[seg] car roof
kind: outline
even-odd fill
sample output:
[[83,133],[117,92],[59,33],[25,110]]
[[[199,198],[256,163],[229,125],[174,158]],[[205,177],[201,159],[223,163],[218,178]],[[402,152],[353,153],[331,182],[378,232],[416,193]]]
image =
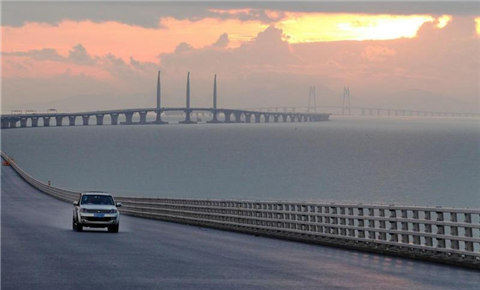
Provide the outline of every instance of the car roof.
[[95,191],[89,191],[85,192],[82,192],[81,195],[102,195],[111,196],[111,194],[110,193]]

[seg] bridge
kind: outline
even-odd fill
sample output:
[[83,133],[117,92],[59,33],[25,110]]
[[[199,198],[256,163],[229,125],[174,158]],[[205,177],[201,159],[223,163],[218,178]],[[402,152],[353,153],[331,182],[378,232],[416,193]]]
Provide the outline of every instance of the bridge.
[[408,109],[403,109],[372,107],[355,107],[333,106],[279,106],[275,107],[267,107],[249,108],[246,110],[253,110],[263,112],[284,112],[282,113],[291,112],[299,112],[310,113],[320,111],[327,112],[331,115],[350,116],[369,116],[404,117],[414,116],[417,117],[451,117],[474,118],[480,118],[480,114],[476,113],[463,113],[457,112],[435,111]]
[[[326,239],[334,243],[333,230],[338,230],[337,236],[347,237],[353,226],[347,227],[353,217],[358,223],[362,218],[350,216],[343,225],[343,211],[340,205],[321,205],[332,210],[313,213],[307,203],[288,203],[269,202],[182,200],[119,198],[124,204],[119,235],[93,229],[78,233],[71,230],[72,200],[77,193],[49,186],[30,176],[6,155],[1,154],[12,166],[2,166],[2,253],[2,289],[50,289],[55,288],[150,289],[154,288],[183,289],[236,289],[240,288],[259,289],[324,289],[341,288],[374,289],[477,289],[480,282],[478,271],[465,268],[428,263],[404,258],[269,238],[286,230],[277,228],[276,222],[298,224],[298,228],[289,227],[289,239],[304,240],[312,233],[308,227],[323,224],[312,220],[311,216],[322,216],[333,234]],[[463,218],[456,221],[418,220],[421,228],[430,225],[433,229],[444,224],[446,228],[457,225],[460,233],[466,227],[479,228],[475,216],[477,210],[471,223],[466,224]],[[368,210],[364,217],[366,238],[371,219],[389,224],[395,219],[405,223],[405,217],[371,216]],[[252,221],[235,228],[240,212],[248,213],[241,218]],[[280,204],[289,215],[288,220],[279,220]],[[473,254],[478,254],[478,232],[474,232],[476,239],[466,240],[475,243]],[[452,254],[457,259],[474,261],[467,255]],[[436,243],[438,236],[422,234],[422,240],[430,238]],[[248,228],[256,228],[252,235],[238,233]],[[430,249],[431,257],[448,255]],[[452,213],[450,209],[434,209],[435,212]],[[457,210],[457,216],[466,214],[463,210]]]
[[[480,269],[480,209],[408,206],[373,204],[322,203],[306,202],[280,201],[205,200],[126,197],[117,197],[124,205],[120,211],[124,214],[147,218],[164,220],[286,239],[399,256],[475,268]],[[64,201],[71,202],[78,199],[80,193],[57,188],[37,180],[24,171],[2,151],[2,156],[24,180],[40,191]]]
[[[17,112],[13,114],[5,114],[1,116],[1,129],[14,128],[39,127],[39,126],[48,127],[53,125],[52,119],[55,123],[54,126],[64,126],[62,125],[74,126],[78,125],[76,120],[81,118],[81,125],[87,126],[91,124],[90,119],[95,119],[94,125],[104,125],[106,119],[108,119],[108,123],[112,125],[124,124],[127,125],[138,124],[142,125],[149,124],[168,124],[162,119],[162,115],[169,112],[176,112],[184,114],[184,120],[179,123],[185,124],[192,124],[198,121],[192,119],[192,113],[203,114],[207,114],[212,117],[206,123],[258,123],[262,122],[266,123],[273,122],[309,122],[328,121],[330,114],[320,113],[273,112],[268,112],[249,110],[217,108],[217,85],[216,74],[214,78],[213,99],[213,106],[210,108],[203,107],[195,108],[190,106],[190,72],[187,76],[186,93],[186,107],[161,107],[161,93],[160,72],[158,72],[157,83],[157,106],[154,108],[141,108],[97,111],[69,113],[47,112],[48,113]],[[155,115],[155,119],[151,121],[146,120],[149,113]],[[137,116],[139,121],[133,122]],[[68,124],[64,121],[68,119]]]

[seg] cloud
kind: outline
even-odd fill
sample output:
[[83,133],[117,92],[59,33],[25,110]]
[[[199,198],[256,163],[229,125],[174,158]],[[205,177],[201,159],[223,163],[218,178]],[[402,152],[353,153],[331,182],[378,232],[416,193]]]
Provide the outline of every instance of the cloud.
[[2,55],[6,56],[10,56],[29,57],[35,60],[39,60],[40,61],[44,60],[59,61],[63,61],[64,59],[55,49],[49,48],[46,48],[42,49],[36,49],[27,51],[5,52],[1,52]]
[[78,64],[91,65],[96,63],[96,62],[88,53],[85,48],[80,44],[78,44],[72,48],[73,49],[69,51],[68,60]]
[[370,61],[382,61],[386,60],[386,58],[390,56],[394,56],[397,52],[395,50],[387,47],[379,46],[367,46],[362,53],[362,57],[363,57]]
[[181,42],[175,49],[175,53],[181,53],[191,51],[193,50],[193,47],[189,44],[185,42]]
[[[66,89],[56,90],[55,81],[64,81],[83,94],[91,94],[96,88],[104,94],[107,87],[109,97],[116,94],[131,100],[117,103],[134,105],[136,100],[151,100],[153,107],[156,70],[162,70],[162,95],[167,106],[183,105],[186,71],[192,72],[192,105],[207,106],[211,105],[212,79],[214,73],[218,74],[219,103],[222,107],[302,106],[306,104],[309,86],[317,85],[318,103],[322,105],[341,105],[341,89],[345,84],[351,88],[352,106],[377,106],[397,108],[424,108],[441,111],[478,111],[479,90],[478,83],[480,67],[478,52],[480,38],[476,37],[473,17],[454,16],[450,23],[440,30],[434,22],[425,23],[420,29],[417,37],[409,39],[325,42],[290,44],[281,29],[270,25],[248,41],[244,41],[239,47],[229,47],[227,41],[232,35],[221,30],[204,46],[194,46],[185,37],[171,52],[160,53],[157,62],[143,61],[133,56],[126,58],[116,53],[92,54],[89,44],[71,45],[63,55],[52,49],[34,50],[4,53],[5,72],[16,64],[18,73],[14,76],[3,76],[4,84],[9,88],[3,95],[4,104],[10,106],[23,100],[31,100],[36,91],[41,91],[43,96],[64,94],[67,99],[80,95]],[[98,95],[98,106],[112,105],[108,98]],[[51,68],[56,69],[36,78],[27,75],[31,70],[39,74]],[[14,88],[20,81],[28,85],[18,93]],[[100,78],[101,73],[106,74],[108,78]]]
[[227,33],[223,33],[217,40],[213,45],[213,46],[218,47],[226,47],[229,43],[229,38]]
[[171,17],[182,20],[186,19],[194,21],[209,17],[224,19],[257,20],[270,24],[276,18],[272,11],[278,14],[283,11],[339,13],[396,14],[421,14],[425,13],[439,15],[445,14],[464,15],[473,15],[478,14],[480,3],[475,1],[342,1],[302,2],[300,6],[297,2],[238,2],[234,1],[216,2],[143,2],[139,3],[129,2],[40,2],[2,2],[2,25],[13,26],[21,26],[28,22],[35,22],[46,23],[55,25],[66,19],[78,21],[90,20],[94,22],[101,22],[112,21],[149,28],[159,28],[159,19],[163,17]]

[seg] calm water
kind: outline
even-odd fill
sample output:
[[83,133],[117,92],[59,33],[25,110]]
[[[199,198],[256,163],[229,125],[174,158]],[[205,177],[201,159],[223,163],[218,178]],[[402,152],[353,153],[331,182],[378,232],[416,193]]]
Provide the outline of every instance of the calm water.
[[375,119],[365,118],[351,119],[333,118],[331,122],[313,123],[262,124],[211,124],[152,126],[103,126],[17,129],[2,131],[2,150],[11,156],[30,174],[44,181],[51,180],[53,185],[74,190],[104,190],[120,195],[202,198],[278,200],[301,200],[367,202],[465,207],[480,207],[480,124],[477,120],[427,119]]

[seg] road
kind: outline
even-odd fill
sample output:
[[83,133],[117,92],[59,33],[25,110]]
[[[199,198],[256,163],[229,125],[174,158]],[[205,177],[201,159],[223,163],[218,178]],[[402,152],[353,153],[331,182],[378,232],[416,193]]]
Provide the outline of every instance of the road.
[[478,271],[326,247],[178,224],[125,216],[121,217],[120,231],[117,235],[98,229],[82,232],[71,231],[72,205],[57,200],[38,191],[27,184],[9,167],[2,166],[1,203],[1,289],[230,289],[464,289],[478,289],[480,275]]

